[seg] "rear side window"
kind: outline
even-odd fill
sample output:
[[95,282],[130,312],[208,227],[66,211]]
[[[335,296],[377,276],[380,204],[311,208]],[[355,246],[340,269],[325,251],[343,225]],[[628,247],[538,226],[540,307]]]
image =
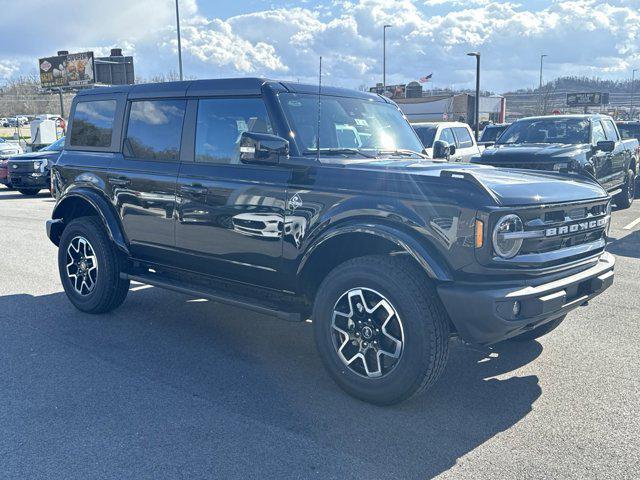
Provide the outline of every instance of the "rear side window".
[[116,100],[101,100],[99,101],[83,101],[76,104],[72,127],[70,142],[71,146],[88,147],[109,147],[111,143],[116,106]]
[[614,125],[612,121],[610,120],[603,120],[602,122],[607,140],[619,141],[619,138]]
[[157,161],[178,161],[179,156],[183,123],[186,105],[186,100],[180,99],[168,99],[169,100],[133,101],[131,105],[124,147],[125,156],[139,159]]
[[467,148],[473,146],[473,142],[469,132],[466,128],[462,127],[454,127],[453,130],[456,137],[458,141],[458,148]]
[[242,133],[247,131],[272,134],[273,130],[263,100],[259,98],[237,98],[235,99],[203,99],[199,100],[198,108],[195,147],[195,161],[201,163],[232,164],[239,164],[239,143]]

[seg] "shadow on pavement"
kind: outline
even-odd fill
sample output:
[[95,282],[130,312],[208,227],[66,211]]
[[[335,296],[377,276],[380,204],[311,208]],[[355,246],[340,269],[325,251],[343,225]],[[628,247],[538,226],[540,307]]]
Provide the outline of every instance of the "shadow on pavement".
[[640,258],[640,231],[636,230],[627,235],[608,244],[607,247],[607,251],[616,255],[633,258]]
[[[42,296],[14,295],[0,297],[0,323],[7,346],[0,347],[0,397],[4,440],[0,440],[0,454],[7,459],[2,443],[10,443],[15,435],[33,443],[24,452],[13,452],[24,460],[57,462],[60,473],[70,468],[60,450],[87,458],[109,451],[109,462],[118,462],[120,475],[135,475],[131,469],[142,468],[146,462],[160,465],[177,456],[190,465],[191,479],[216,472],[224,478],[245,478],[262,471],[262,477],[329,478],[430,478],[452,467],[458,459],[527,416],[541,391],[536,375],[497,378],[533,361],[542,351],[541,344],[500,344],[492,348],[472,348],[454,342],[446,372],[429,393],[395,407],[375,407],[347,396],[329,379],[316,355],[309,323],[293,324],[152,288],[131,291],[125,304],[113,313],[99,316],[84,315],[72,308],[63,293]],[[222,467],[220,454],[232,467]],[[109,463],[98,467],[108,473]]]
[[[5,200],[21,199],[25,200],[30,199],[37,199],[51,197],[50,193],[44,190],[36,195],[24,195],[16,191],[13,193],[7,193],[0,195],[0,201]],[[9,191],[11,190],[0,190],[0,192]]]

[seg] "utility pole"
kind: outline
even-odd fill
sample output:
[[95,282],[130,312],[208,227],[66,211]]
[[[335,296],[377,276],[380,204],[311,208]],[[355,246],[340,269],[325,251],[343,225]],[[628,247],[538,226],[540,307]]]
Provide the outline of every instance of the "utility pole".
[[631,95],[631,102],[630,109],[629,120],[633,120],[634,101],[635,87],[635,74],[638,69],[633,69],[632,74]]
[[386,91],[386,29],[391,27],[391,25],[383,25],[383,95]]
[[479,110],[480,84],[480,52],[471,52],[466,55],[476,57],[476,80],[475,99],[474,130],[476,141],[480,140],[479,139],[479,120],[480,114]]
[[539,83],[540,105],[540,113],[544,114],[543,99],[542,85],[543,79],[543,59],[549,55],[543,54],[541,54],[540,59],[540,70]]
[[63,118],[64,118],[65,113],[64,109],[63,90],[61,87],[58,90],[59,95],[60,107],[60,117]]
[[183,69],[181,49],[181,38],[180,29],[179,6],[179,0],[175,0],[176,16],[177,36],[178,50],[179,72],[179,77],[181,82],[183,79]]

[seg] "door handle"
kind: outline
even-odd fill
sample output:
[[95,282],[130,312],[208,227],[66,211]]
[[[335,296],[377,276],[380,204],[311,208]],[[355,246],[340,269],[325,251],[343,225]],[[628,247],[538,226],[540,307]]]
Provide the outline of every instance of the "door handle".
[[109,183],[114,186],[123,187],[129,186],[131,184],[131,180],[125,177],[109,177]]
[[182,185],[180,188],[181,192],[186,193],[193,195],[197,195],[201,196],[206,194],[207,192],[207,188],[201,185],[193,184],[191,185]]

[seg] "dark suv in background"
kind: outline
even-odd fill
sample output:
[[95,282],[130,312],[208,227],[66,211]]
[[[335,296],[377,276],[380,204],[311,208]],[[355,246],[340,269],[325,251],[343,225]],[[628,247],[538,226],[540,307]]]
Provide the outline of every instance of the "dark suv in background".
[[435,163],[423,155],[420,141],[394,102],[381,96],[341,89],[257,79],[221,79],[80,90],[73,103],[65,148],[52,172],[57,202],[47,226],[48,237],[58,246],[59,275],[68,297],[80,311],[104,313],[122,304],[133,280],[258,311],[293,322],[312,318],[317,349],[329,373],[341,387],[356,397],[379,404],[400,402],[433,384],[446,365],[450,337],[455,334],[470,343],[489,344],[508,339],[528,341],[557,328],[567,313],[604,291],[613,281],[614,257],[604,251],[611,210],[608,195],[596,181],[576,175],[503,170],[480,165]]

